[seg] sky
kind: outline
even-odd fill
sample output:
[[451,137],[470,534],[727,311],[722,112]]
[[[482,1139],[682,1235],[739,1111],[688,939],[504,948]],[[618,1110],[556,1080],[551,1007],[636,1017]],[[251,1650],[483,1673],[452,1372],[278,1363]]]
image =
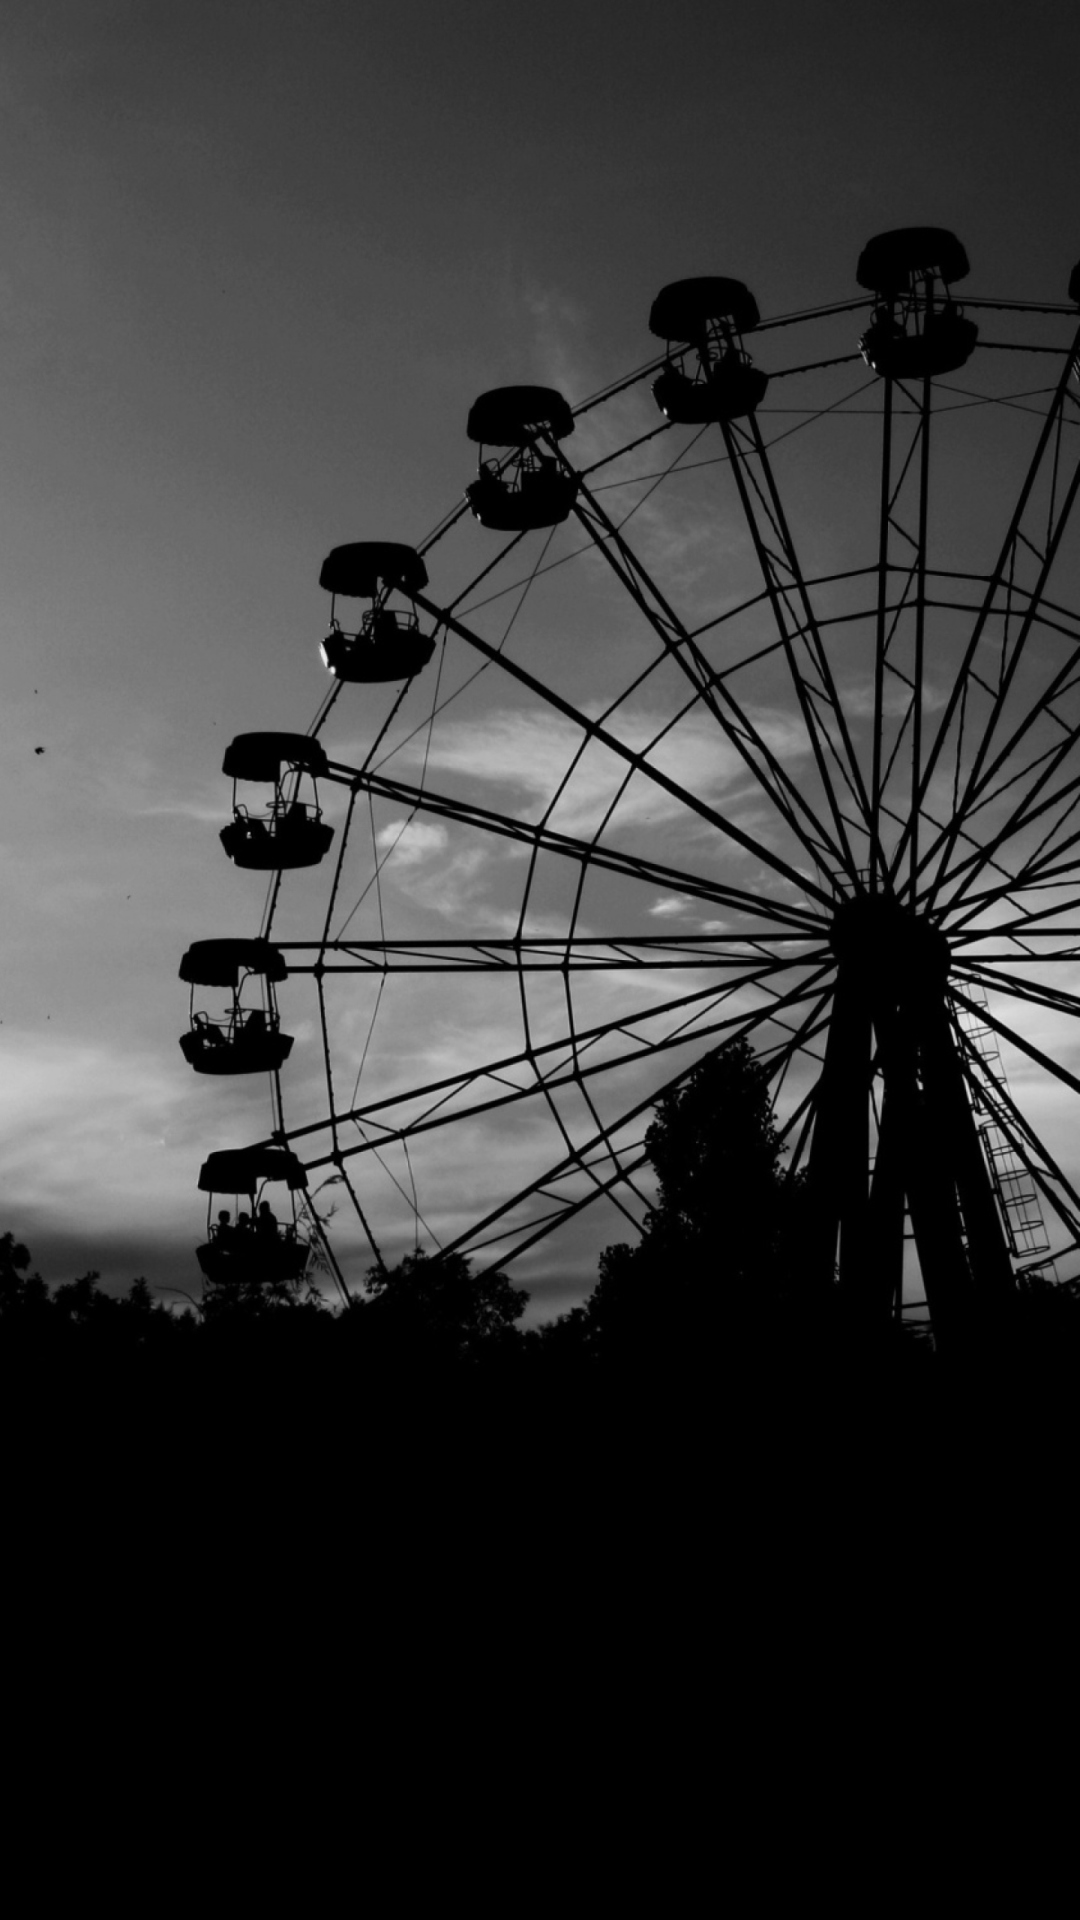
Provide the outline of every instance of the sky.
[[[741,8],[677,0],[662,8],[404,0],[294,5],[9,0],[0,23],[0,314],[4,411],[0,871],[0,1189],[3,1217],[52,1281],[96,1265],[112,1286],[146,1275],[188,1287],[205,1216],[196,1176],[205,1152],[267,1133],[265,1091],[197,1079],[178,1053],[188,1003],[176,969],[190,940],[258,930],[263,888],[229,866],[215,839],[231,801],[220,758],[234,734],[270,726],[306,730],[328,687],[317,649],[327,615],[317,571],[329,547],[354,538],[420,541],[458,501],[475,459],[463,422],[480,390],[541,380],[577,401],[649,359],[648,306],[667,280],[707,272],[745,279],[766,316],[855,297],[854,262],[870,235],[896,225],[941,224],[961,235],[981,294],[1060,301],[1080,249],[1074,185],[1077,18],[1070,4],[909,3],[902,11],[815,0]],[[384,852],[392,843],[410,923],[480,934],[504,925],[514,873],[488,884],[484,847],[388,806],[367,825]],[[451,1003],[404,984],[400,1010],[383,1009],[372,1063],[402,1087],[495,1055],[521,1013],[474,980]],[[431,776],[447,783],[478,766],[497,806],[516,782],[537,806],[566,760],[556,724],[527,701],[493,696],[485,686],[432,746]],[[586,707],[634,656],[627,613],[592,575],[577,589],[554,586],[528,658],[567,673]],[[717,560],[707,502],[691,491],[639,526],[655,558],[690,582]],[[429,1167],[434,1226],[452,1225],[463,1191],[498,1192],[488,1135],[448,1128]],[[547,1252],[532,1282],[542,1311],[578,1296],[598,1244],[627,1232],[611,1215],[566,1258]],[[336,758],[362,754],[382,711],[347,689],[325,737]],[[315,1013],[295,998],[297,1114],[318,1109]],[[565,830],[586,831],[611,792],[611,769],[587,766],[562,804]],[[371,1025],[369,983],[334,1002],[345,1079]],[[675,748],[681,773],[716,799],[725,773],[692,726]],[[311,939],[326,898],[315,875],[292,888],[282,924],[292,939]],[[463,584],[484,563],[477,529],[450,534],[441,578]],[[508,1125],[505,1164],[528,1154]],[[615,655],[583,650],[600,627]]]

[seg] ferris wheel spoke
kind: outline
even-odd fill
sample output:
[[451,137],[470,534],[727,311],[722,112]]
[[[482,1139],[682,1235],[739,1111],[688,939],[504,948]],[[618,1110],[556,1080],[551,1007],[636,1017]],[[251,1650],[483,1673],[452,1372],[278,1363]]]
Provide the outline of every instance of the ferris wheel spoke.
[[[828,1024],[821,1012],[832,998],[832,985],[817,996],[807,1016],[795,1027],[780,1018],[774,1009],[771,1023],[784,1030],[784,1038],[773,1045],[759,1049],[758,1057],[767,1068],[769,1078],[782,1082],[793,1061]],[[477,1245],[476,1238],[533,1194],[548,1190],[560,1179],[576,1173],[582,1156],[597,1153],[616,1159],[610,1136],[614,1129],[599,1126],[596,1135],[579,1151],[569,1155],[538,1178],[529,1188],[486,1217],[454,1246]],[[557,1210],[515,1248],[518,1254],[550,1232],[570,1212],[576,1212],[604,1194],[611,1198],[613,1186],[621,1179],[632,1185],[631,1176],[648,1163],[648,1155],[642,1152],[625,1167],[602,1180],[590,1166],[587,1170],[596,1190],[574,1200],[561,1211]],[[619,1129],[640,1117],[686,1078],[685,1068],[616,1123]]]
[[826,909],[830,904],[830,895],[807,875],[801,873],[763,842],[750,835],[695,794],[688,791],[603,726],[594,721],[457,619],[417,593],[416,604],[515,678],[545,703],[552,706],[597,742],[720,831],[722,835],[767,864],[801,892],[812,894]]
[[[957,842],[962,839],[980,847],[987,858],[1075,791],[1079,783],[1074,778],[1038,800],[1073,750],[1080,730],[1055,711],[1054,700],[1080,685],[1080,678],[1070,670],[1071,679],[1052,688],[1038,704],[1010,744],[1009,753],[1001,755],[987,774],[987,783],[964,804],[957,797],[948,823],[938,823],[938,833],[919,861],[919,874],[934,877],[926,898],[931,906],[945,888],[977,864],[976,855],[956,860]],[[1025,735],[1046,717],[1065,732],[1065,736],[1014,764]],[[990,830],[983,842],[976,841],[972,829],[979,815],[997,806],[1012,789],[1023,789],[1014,796],[1013,810],[1005,823]],[[1011,763],[1013,769],[992,787],[988,782]],[[931,816],[924,805],[924,819]]]
[[1045,911],[1055,913],[1074,908],[1077,903],[1075,891],[1063,902],[1060,897],[1063,886],[1067,884],[1074,890],[1080,882],[1080,867],[1075,859],[1056,867],[1048,865],[1037,870],[1022,870],[1016,879],[996,887],[988,887],[964,901],[964,910],[956,919],[945,919],[943,923],[951,942],[966,931],[967,937],[983,939],[996,935],[998,928],[993,921],[980,925],[978,918],[1005,903],[1015,912],[1022,913],[1021,898],[1031,911],[1031,918],[1037,913],[1033,898],[1041,891],[1051,892],[1055,897]]
[[[828,1024],[828,1012],[833,998],[833,989],[831,985],[819,997],[798,1029],[792,1029],[789,1039],[776,1049],[778,1068],[772,1103],[774,1113],[791,1069],[802,1056],[808,1056],[820,1069],[821,1057],[811,1051],[811,1043],[826,1032]],[[778,1141],[783,1144],[813,1098],[813,1087],[798,1103],[787,1121],[778,1130]]]
[[[667,650],[695,684],[724,731],[789,825],[803,837],[788,809],[791,802],[803,810],[821,836],[821,823],[797,784],[788,775],[742,707],[734,699],[696,644],[698,636],[720,622],[708,622],[694,634],[685,627],[617,528],[582,483],[574,509],[578,518],[652,625]],[[827,732],[817,720],[812,703],[813,686],[801,676],[795,658],[789,621],[780,618],[778,646],[784,651],[807,731],[828,796],[833,792],[821,758],[826,747],[832,752],[844,781],[858,800],[859,769],[852,752],[849,767],[842,764]],[[832,684],[827,660],[814,624],[819,673],[829,691],[832,718],[843,735],[847,724]],[[814,623],[812,606],[796,562],[789,567],[804,602],[806,619]],[[773,572],[765,570],[764,597],[776,608],[779,588]],[[847,865],[841,845],[829,847],[832,860],[839,865]],[[765,449],[758,434],[757,448],[775,494]],[[552,449],[568,472],[574,471],[553,441]],[[733,444],[724,428],[729,461],[734,458]],[[821,861],[817,850],[804,841],[815,860]],[[834,811],[834,821],[843,842],[842,826]],[[783,518],[778,494],[775,509]],[[768,767],[769,779],[762,772],[762,766]]]
[[[824,734],[840,775],[860,813],[860,823],[864,831],[870,826],[871,801],[848,725],[845,707],[837,686],[810,591],[799,557],[756,412],[749,414],[746,431],[764,481],[764,496],[757,485],[754,490],[765,509],[779,551],[774,551],[756,515],[752,532],[767,589],[771,581],[785,596],[793,593],[801,613],[798,629],[819,681],[815,693],[825,706],[828,723]],[[738,432],[731,424],[724,427],[730,458]],[[830,729],[834,729],[843,751],[838,751]],[[786,587],[782,581],[783,572],[787,575]],[[773,599],[774,615],[778,603]]]
[[[756,554],[778,638],[842,856],[840,863],[853,883],[857,876],[857,861],[846,830],[833,773],[855,803],[862,831],[869,829],[870,804],[809,593],[755,414],[742,437],[731,422],[720,423],[743,515]],[[814,677],[807,677],[798,662],[797,643],[802,645]],[[753,470],[750,454],[756,455],[763,486]]]
[[[577,1155],[555,1164],[508,1201],[447,1244],[444,1253],[467,1253],[476,1259],[494,1244],[503,1249],[492,1265],[502,1267],[523,1254],[604,1196],[613,1199],[616,1187],[630,1183],[632,1175],[649,1167],[649,1157],[639,1140],[636,1155],[628,1164],[604,1176],[596,1172],[588,1190],[583,1194],[572,1191],[560,1193],[558,1188],[579,1179],[582,1171]],[[537,1222],[532,1216],[516,1230],[508,1227],[492,1233],[507,1217],[540,1196],[550,1203],[550,1211]]]
[[[337,1130],[349,1125],[379,1127],[378,1137],[341,1148],[344,1157],[352,1156],[535,1097],[544,1072],[549,1086],[571,1087],[582,1076],[610,1074],[641,1059],[720,1033],[731,1039],[755,1032],[814,992],[832,964],[831,959],[786,993],[771,993],[763,1005],[724,1013],[724,1005],[746,986],[768,993],[766,968],[756,976],[718,988],[715,984],[628,1015],[607,1020],[579,1034],[573,1050],[565,1038],[529,1048],[404,1092],[387,1095],[332,1117]],[[600,1052],[583,1067],[581,1054],[618,1035],[630,1042],[625,1052],[615,1056]],[[321,1120],[288,1130],[288,1141],[295,1143],[327,1131],[328,1121]],[[639,1033],[635,1029],[654,1027],[661,1018],[679,1013],[682,1017],[674,1033]],[[449,1103],[485,1082],[498,1089],[464,1106]],[[393,1121],[393,1110],[426,1101],[421,1114]],[[335,1160],[333,1152],[308,1162],[310,1168]],[[657,1097],[654,1091],[642,1104],[647,1106]]]
[[[745,972],[748,959],[767,957],[752,932],[677,937],[628,935],[600,939],[589,935],[479,939],[347,940],[320,942],[281,941],[275,944],[288,959],[290,975],[310,972],[384,975],[402,973],[551,972],[561,974],[590,974],[637,970],[707,970]],[[822,962],[829,956],[818,935],[773,931],[767,936],[771,945],[779,941],[803,949],[781,958],[769,958],[769,970]]]
[[[1075,778],[1035,804],[1069,757],[1080,734],[1080,727],[1067,724],[1054,710],[1053,703],[1063,690],[1070,690],[1080,683],[1071,664],[1056,677],[1044,696],[1033,707],[990,768],[979,791],[957,815],[941,838],[942,860],[938,885],[956,872],[946,864],[960,825],[984,808],[994,805],[1008,790],[1026,779],[1029,783],[1004,826],[997,831],[993,844],[1016,835],[1080,784]],[[993,787],[988,783],[1013,761],[1028,734],[1048,715],[1065,730],[1065,737],[1037,753]]]
[[[744,756],[744,763],[771,804],[777,816],[785,821],[815,865],[824,875],[831,875],[836,854],[822,835],[816,815],[770,753],[769,759],[775,762],[781,780],[791,789],[815,830],[816,838],[807,832],[780,792],[770,787],[755,766],[751,755]],[[590,741],[584,736],[549,800],[540,824],[546,826],[570,787],[575,773],[583,761]],[[610,827],[638,769],[629,764],[610,798],[596,829],[592,844],[599,844]],[[656,729],[641,751],[648,762],[697,704],[696,695]],[[603,724],[610,720],[622,701],[617,699],[600,718]],[[742,730],[758,741],[757,730],[745,719]],[[535,850],[529,875],[535,866]]]
[[[1042,815],[1060,806],[1062,810],[1036,847],[1025,854],[1022,865],[1010,874],[997,856],[1015,836],[1013,832],[1000,831],[986,846],[956,865],[949,877],[953,883],[947,901],[948,910],[953,911],[966,901],[983,897],[971,894],[988,866],[1007,877],[1006,892],[1014,892],[1036,885],[1050,868],[1050,863],[1059,861],[1080,838],[1076,831],[1059,840],[1059,834],[1080,803],[1080,784],[1073,782],[1068,790],[1051,798],[1033,812],[1024,824],[1029,826]],[[1055,870],[1066,874],[1078,864],[1074,862]],[[1070,801],[1069,792],[1075,787],[1077,791]]]
[[[1032,805],[1072,752],[1080,730],[1073,726],[1065,728],[1066,738],[1046,747],[1016,768],[995,787],[984,792],[968,810],[965,817],[969,825],[978,814],[994,806],[1023,782],[1029,783],[1020,795],[1013,798],[1014,811],[1004,830],[1006,834],[1013,834],[1038,815],[1031,812]],[[1075,789],[1079,782],[1072,780],[1039,804],[1040,813]],[[1065,724],[1049,705],[1046,710],[1064,728]],[[1080,685],[1080,677],[1073,684]]]
[[[998,964],[982,963],[974,955],[958,960],[955,956],[951,977],[969,981],[985,990],[1005,993],[1014,998],[1026,1001],[1050,1011],[1065,1013],[1073,1017],[1080,1017],[1080,994],[1075,994],[1064,988],[1049,986],[1036,980],[1026,980],[1006,971]],[[1051,964],[1051,956],[1037,956],[1041,964]]]
[[[1073,780],[1023,816],[1017,815],[979,840],[969,827],[961,827],[953,837],[972,849],[938,876],[927,898],[927,907],[944,894],[940,909],[954,915],[988,868],[1003,877],[1006,893],[1028,884],[1043,864],[1043,857],[1057,858],[1077,839],[1075,835],[1053,844],[1068,819],[1080,803],[1080,781]],[[1051,823],[1037,847],[1026,851],[1022,869],[1009,869],[1002,857],[1021,830],[1061,806],[1059,817]],[[939,845],[949,829],[924,807],[924,818],[940,830]],[[921,865],[925,867],[933,863],[934,847],[930,848]],[[914,893],[914,887],[902,889],[903,894]]]
[[[510,1089],[513,1098],[527,1096],[535,1091],[537,1062],[550,1057],[557,1072],[571,1049],[565,1037],[538,1047],[522,1048],[499,1059],[381,1099],[336,1116],[339,1126],[356,1121],[359,1115],[370,1121],[377,1114],[411,1102],[430,1101],[430,1111],[440,1110],[460,1091],[486,1079]],[[748,985],[764,991],[770,974],[786,972],[786,962],[760,966],[751,977],[747,975],[726,986],[710,985],[643,1008],[639,1013],[616,1016],[577,1034],[577,1053],[617,1034],[630,1037],[630,1030],[678,1012],[686,1016],[689,1009],[700,1009],[707,1003],[720,1004]],[[292,1138],[300,1138],[324,1131],[328,1122],[320,1121],[293,1130]],[[511,1077],[524,1069],[530,1075],[524,1087]],[[605,1055],[590,1071],[603,1071],[610,1062]],[[671,1044],[678,1043],[682,1028]],[[760,1017],[768,1018],[768,1007]]]
[[[962,882],[951,893],[944,909],[949,915],[951,927],[956,930],[1001,900],[1049,886],[1058,881],[1080,882],[1080,855],[1066,860],[1065,855],[1080,842],[1079,830],[1054,844],[1040,843],[1040,848],[1025,856],[1023,863],[1000,884],[986,887],[974,893],[970,890],[982,876],[987,865],[993,865],[997,871],[1004,871],[997,860],[984,855],[974,856]],[[1063,820],[1055,823],[1054,835],[1060,830]],[[953,878],[964,871],[964,866],[954,870]]]
[[[1011,950],[1001,955],[987,956],[1014,963],[1020,960],[1038,959],[1037,950],[1029,943],[1047,939],[1070,939],[1080,937],[1080,926],[1061,925],[1059,915],[1073,911],[1080,903],[1080,899],[1071,897],[1063,902],[1059,900],[1040,906],[1028,902],[1012,921],[997,920],[989,927],[950,928],[950,943],[954,949],[975,941],[982,942],[989,938],[1019,941],[1021,936],[1026,944],[1020,953]],[[1068,950],[1052,957],[1070,957]]]
[[[933,389],[929,373],[908,387],[886,370],[882,382],[882,433],[880,449],[877,525],[877,583],[874,662],[874,714],[871,786],[872,856],[874,867],[895,885],[910,847],[912,870],[918,863],[919,813],[916,797],[922,765],[926,619],[929,605],[927,543]],[[905,694],[890,748],[888,744],[886,678],[905,688]],[[902,804],[905,822],[891,855],[887,855],[882,840],[882,819]],[[901,798],[890,785],[905,736],[909,739],[910,762],[903,767],[904,789]],[[898,427],[899,415],[914,419],[905,448]],[[890,601],[890,582],[901,581],[898,597]],[[895,407],[895,390],[909,404],[905,410]]]
[[968,999],[959,989],[954,987],[951,996],[954,1002],[1027,1056],[1074,1092],[1080,1093],[1080,1080],[1060,1062],[1054,1060],[990,1012],[988,1008]]
[[[568,1059],[576,1095],[586,1108],[589,1123],[603,1136],[606,1130],[592,1094],[589,1077],[582,1064],[588,1045],[586,1037],[581,1031],[575,1010],[570,974],[564,971],[561,981],[565,1012]],[[583,1173],[598,1190],[606,1191],[613,1204],[635,1226],[640,1225],[615,1187],[603,1182],[590,1157],[579,1154],[561,1107],[545,1077],[539,1076],[539,1087],[556,1130],[563,1141],[569,1156],[577,1159]],[[530,1058],[535,1056],[535,1044],[526,973],[518,973],[519,1000],[523,1031]],[[623,1172],[622,1186],[635,1193],[642,1207],[647,1207],[647,1199],[637,1191],[631,1174],[625,1170],[618,1150],[608,1135],[606,1158],[615,1170]],[[570,925],[576,926],[581,882]]]
[[1073,674],[1072,661],[1065,662],[1038,701],[1031,706],[1004,746],[991,758],[991,745],[1006,710],[1009,695],[1026,646],[1038,624],[1040,603],[1080,488],[1080,448],[1068,487],[1043,551],[1032,548],[1040,562],[1038,578],[1028,597],[1028,604],[1017,636],[1010,649],[969,775],[966,798],[983,791]]
[[[1058,771],[1074,744],[1076,732],[1055,709],[1055,702],[1078,686],[1072,660],[1066,661],[1037,700],[1030,705],[1001,749],[984,768],[980,780],[970,780],[957,808],[951,829],[946,829],[934,851],[938,857],[938,878],[933,888],[936,892],[951,874],[951,856],[959,827],[980,808],[994,804],[1008,789],[1023,780],[1031,781],[1008,827],[1012,834],[1025,827],[1029,818],[1037,818],[1042,809],[1029,806]],[[1019,766],[1014,766],[1021,749],[1047,718],[1059,726],[1068,726],[1067,737],[1051,749],[1043,749]],[[1005,705],[1002,695],[997,695],[984,739]],[[1013,765],[1012,773],[994,788],[994,780]],[[1080,462],[1073,479],[1080,483]]]
[[[708,707],[753,777],[817,865],[821,866],[821,821],[740,704],[724,686],[725,673],[715,671],[696,644],[701,634],[741,615],[767,596],[761,592],[690,633],[679,621],[620,532],[584,488],[586,474],[576,474],[555,443],[554,453],[561,465],[579,481],[577,516],[590,537],[586,545],[534,571],[533,575],[500,590],[497,598],[529,584],[537,572],[549,571],[594,548],[599,551],[649,621],[665,649],[662,658],[674,659],[693,690],[692,699],[674,720],[682,718],[699,700]],[[644,669],[608,711],[609,715],[656,670],[657,660]],[[633,442],[608,460],[621,457],[639,443]],[[581,496],[589,501],[590,514],[580,512]],[[834,863],[841,863],[836,848],[826,848]],[[470,606],[470,612],[490,603],[489,599]],[[808,834],[799,810],[813,831]]]
[[[570,976],[564,973],[562,982],[568,1037],[572,1047],[575,1066],[579,1059],[579,1024],[575,1008]],[[584,1076],[579,1076],[578,1083],[580,1095],[586,1105],[591,1122],[598,1133],[605,1132],[603,1119],[589,1084]],[[610,1157],[613,1167],[624,1172],[625,1185],[633,1193],[642,1207],[648,1207],[648,1198],[635,1184],[631,1173],[624,1168],[623,1156],[617,1146],[609,1142]],[[556,1103],[550,1102],[568,1149],[573,1150],[573,1143],[557,1111]],[[609,1191],[613,1202],[630,1220],[634,1218],[612,1187]],[[598,1175],[590,1168],[589,1176],[597,1185]],[[524,1006],[526,998],[522,979],[522,1001]]]
[[[611,1136],[650,1112],[658,1100],[677,1088],[692,1069],[684,1068],[644,1100],[623,1114],[617,1122],[602,1129],[579,1149],[557,1162],[509,1200],[493,1210],[448,1246],[447,1251],[479,1251],[487,1242],[480,1239],[483,1234],[502,1243],[504,1234],[491,1235],[491,1229],[540,1193],[553,1202],[552,1212],[538,1224],[528,1221],[505,1259],[517,1258],[565,1221],[605,1195],[611,1197],[612,1189],[649,1164],[649,1154],[640,1150],[627,1166],[603,1178],[590,1168],[591,1189],[583,1195],[572,1192],[559,1200],[550,1190],[580,1175],[582,1156],[612,1157]],[[770,1078],[777,1074],[802,1043],[802,1030],[767,1059]]]
[[[790,776],[743,705],[739,703],[698,646],[697,637],[682,622],[618,528],[579,477],[580,484],[573,512],[652,628],[669,658],[673,659],[694,690],[695,698],[704,704],[758,786],[822,873],[828,873],[845,862],[843,849],[828,834],[797,781]],[[553,442],[554,449],[567,473],[575,472]]]
[[[800,1171],[817,1111],[819,1082],[815,1082],[802,1097],[778,1131],[778,1140],[787,1151],[786,1143],[791,1136],[796,1135],[789,1172],[793,1174]],[[809,1051],[809,1041],[827,1036],[830,1012],[826,1011],[808,1028],[801,1048],[792,1050],[791,1057],[794,1058],[797,1051]],[[822,1055],[813,1055],[819,1070],[823,1063]],[[832,998],[831,993],[822,1004],[828,1008]]]
[[[1052,823],[1039,847],[1025,855],[1029,867],[1052,841],[1080,800],[1080,776],[1074,776],[1046,793],[1046,789],[1066,765],[1080,736],[1080,725],[1066,721],[1053,707],[1062,692],[1080,686],[1080,677],[1070,664],[1052,683],[988,773],[982,789],[963,810],[959,808],[947,824],[938,823],[938,837],[919,863],[924,871],[936,864],[936,877],[928,897],[930,905],[948,885],[951,905],[962,898],[985,865],[994,863],[994,856],[1056,808],[1064,808],[1060,816]],[[1015,759],[1024,738],[1038,720],[1048,715],[1065,735],[1032,755],[991,788],[988,782]],[[1006,819],[988,830],[984,839],[977,842],[971,829],[978,814],[1002,801],[1006,793],[1026,782]],[[954,856],[960,838],[973,843],[976,850],[958,861]]]
[[[1024,545],[1038,481],[1053,458],[1055,430],[1062,417],[1069,380],[1080,344],[1079,329],[1063,359],[1058,382],[1025,474],[958,671],[936,727],[915,792],[913,820],[924,803],[956,718],[983,639],[1019,556],[1026,550]],[[979,777],[1001,709],[1031,627],[1072,502],[1079,466],[1055,533],[1047,543],[1047,554],[1034,587],[1029,591],[1027,609],[1000,682],[993,709],[969,773],[968,790]]]
[[[357,775],[337,764],[333,769],[337,777],[355,783],[368,794],[412,810],[430,812],[461,825],[515,841],[544,852],[557,853],[579,863],[584,862],[633,879],[748,914],[759,922],[766,917],[810,934],[821,931],[822,917],[811,909],[738,888],[655,861],[538,825],[461,800],[379,775]],[[799,890],[806,891],[805,876],[798,875]]]

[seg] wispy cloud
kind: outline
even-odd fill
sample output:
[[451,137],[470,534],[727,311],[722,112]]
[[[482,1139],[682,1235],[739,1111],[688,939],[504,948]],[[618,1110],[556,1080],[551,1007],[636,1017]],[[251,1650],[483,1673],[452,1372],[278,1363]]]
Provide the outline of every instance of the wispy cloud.
[[[418,905],[457,922],[467,907],[485,892],[485,873],[492,861],[492,851],[487,845],[475,843],[450,847],[451,835],[441,823],[396,818],[386,823],[376,836],[376,844],[386,863],[383,870],[386,880],[407,894]],[[485,924],[490,924],[489,916],[485,913]]]
[[395,819],[383,826],[376,835],[376,845],[382,855],[393,854],[395,863],[398,868],[418,865],[445,851],[449,837],[448,830],[441,822]]
[[[647,710],[620,710],[605,723],[610,733],[645,763],[636,771],[614,750],[582,734],[569,719],[540,708],[502,709],[476,719],[444,721],[432,740],[426,760],[432,775],[442,774],[503,788],[516,797],[513,810],[532,819],[543,813],[554,829],[583,839],[596,834],[610,812],[610,831],[672,819],[688,809],[679,793],[713,801],[747,777],[744,763],[708,714],[692,714],[665,733],[663,720]],[[806,750],[799,723],[778,712],[757,716],[763,733],[778,756],[794,760]],[[649,777],[654,769],[677,787],[676,793]]]

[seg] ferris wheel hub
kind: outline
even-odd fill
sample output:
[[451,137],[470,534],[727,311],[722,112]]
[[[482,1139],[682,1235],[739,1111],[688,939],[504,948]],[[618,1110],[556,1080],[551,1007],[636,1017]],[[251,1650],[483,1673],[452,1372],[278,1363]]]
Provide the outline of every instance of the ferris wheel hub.
[[867,895],[842,902],[835,915],[830,932],[830,946],[843,971],[862,974],[869,980],[901,980],[942,989],[951,968],[951,952],[947,938],[933,922],[889,897]]

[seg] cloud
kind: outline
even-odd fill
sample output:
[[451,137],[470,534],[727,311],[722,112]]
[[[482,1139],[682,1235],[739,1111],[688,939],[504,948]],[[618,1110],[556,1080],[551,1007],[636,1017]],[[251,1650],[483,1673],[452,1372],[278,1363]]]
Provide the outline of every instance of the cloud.
[[457,921],[466,906],[486,890],[485,873],[492,861],[492,851],[487,843],[458,845],[450,849],[451,834],[441,822],[398,818],[385,823],[376,836],[376,844],[385,862],[381,879],[406,894],[416,905]]
[[415,866],[444,851],[449,838],[447,829],[440,823],[415,820],[395,819],[383,826],[376,835],[376,844],[381,854],[392,857],[397,868]]
[[[506,788],[519,796],[514,811],[531,820],[543,815],[555,830],[583,839],[596,835],[612,807],[611,832],[671,819],[685,813],[692,795],[710,802],[748,778],[744,762],[707,713],[694,712],[665,732],[665,718],[645,709],[616,711],[605,722],[605,729],[646,763],[634,770],[619,753],[586,735],[569,719],[544,708],[500,709],[471,720],[445,719],[427,749],[428,772]],[[799,721],[769,710],[754,717],[774,754],[793,761],[807,750]],[[687,801],[649,777],[652,767],[687,795]],[[406,753],[418,759],[421,748],[412,746]]]
[[107,1268],[109,1246],[122,1248],[127,1280],[143,1269],[153,1278],[145,1251],[140,1267],[138,1249],[172,1244],[172,1256],[194,1272],[191,1250],[201,1236],[204,1203],[196,1187],[199,1162],[212,1145],[229,1143],[229,1124],[236,1124],[238,1138],[257,1133],[234,1091],[209,1110],[179,1063],[174,1073],[157,1055],[82,1041],[59,1040],[4,1029],[0,1083],[0,1188],[5,1196],[5,1224],[28,1241],[36,1258],[45,1264],[44,1245],[65,1249],[64,1264]]
[[[847,718],[871,718],[875,710],[875,692],[872,680],[848,681],[838,687],[841,706]],[[888,718],[903,720],[908,713],[912,700],[912,689],[906,684],[898,684],[895,677],[887,677],[884,683],[882,701],[883,714]],[[947,690],[934,685],[928,678],[923,678],[923,713],[936,711],[945,705],[948,695]]]

